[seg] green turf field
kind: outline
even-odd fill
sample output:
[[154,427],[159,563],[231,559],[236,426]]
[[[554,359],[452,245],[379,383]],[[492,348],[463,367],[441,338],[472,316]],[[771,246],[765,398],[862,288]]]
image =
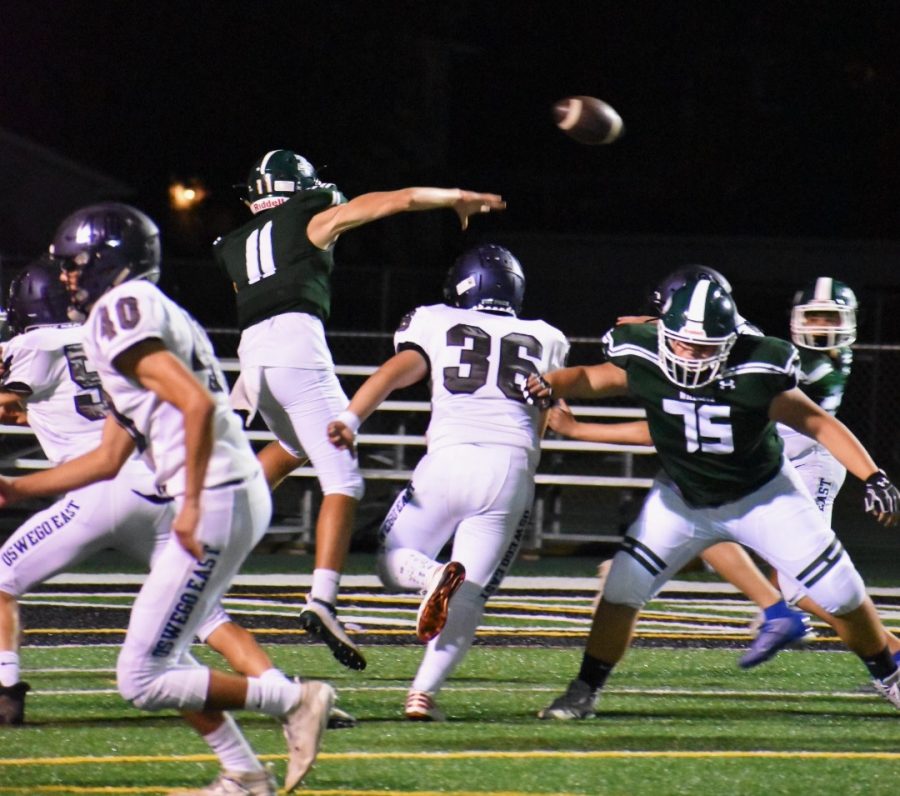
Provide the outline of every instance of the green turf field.
[[[250,593],[226,602],[263,636],[275,661],[285,672],[329,680],[339,689],[340,705],[360,719],[358,728],[328,731],[319,760],[299,792],[317,794],[488,794],[506,796],[532,794],[842,794],[893,794],[900,769],[900,714],[870,689],[864,669],[855,657],[825,642],[785,653],[758,669],[743,673],[735,664],[746,639],[747,606],[714,600],[655,600],[639,626],[638,643],[611,678],[597,719],[574,723],[537,721],[535,713],[557,695],[577,669],[590,596],[555,597],[500,594],[485,619],[486,643],[476,646],[438,700],[450,720],[442,724],[413,724],[402,719],[402,702],[422,652],[401,629],[413,620],[415,601],[381,612],[377,594],[349,595],[345,615],[353,613],[365,633],[397,624],[397,637],[384,630],[380,643],[365,646],[370,665],[363,673],[344,670],[322,646],[299,643],[272,626],[286,596],[279,593],[265,597]],[[28,701],[28,726],[1,731],[0,794],[159,794],[186,787],[199,787],[213,779],[218,767],[205,746],[174,713],[144,714],[130,707],[116,694],[114,678],[122,599],[110,598],[111,627],[99,638],[83,638],[80,630],[57,632],[33,626],[23,657],[24,674],[35,689]],[[256,751],[283,776],[285,759],[280,727],[264,717],[246,713],[239,719]],[[46,592],[29,598],[34,610],[47,602],[92,607],[97,598]],[[209,653],[198,647],[197,656],[212,661]],[[732,647],[698,648],[707,642]],[[557,646],[574,638],[576,646]]]

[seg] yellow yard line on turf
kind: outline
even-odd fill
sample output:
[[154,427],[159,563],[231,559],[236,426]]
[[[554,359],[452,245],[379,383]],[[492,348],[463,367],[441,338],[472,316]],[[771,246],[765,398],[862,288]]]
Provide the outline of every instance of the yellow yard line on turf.
[[[36,793],[45,794],[161,794],[171,793],[171,787],[126,787],[100,786],[96,787],[53,785],[38,785],[26,787],[0,787],[0,794],[26,794],[32,796]],[[443,791],[401,791],[406,796],[534,796],[535,792],[501,791],[480,790],[476,791]],[[322,790],[305,790],[296,791],[297,795],[308,794],[312,796],[384,796],[385,790],[351,790],[343,789],[337,790],[332,789]],[[576,796],[576,794],[557,792],[540,792],[540,796]]]
[[[900,752],[889,752],[738,750],[659,751],[611,750],[576,751],[535,750],[523,751],[506,751],[473,750],[456,752],[367,752],[319,753],[318,762],[360,760],[414,760],[429,759],[435,761],[452,760],[503,759],[567,759],[590,760],[615,759],[736,759],[847,760],[900,760]],[[0,759],[0,767],[29,765],[34,766],[62,765],[178,762],[213,762],[218,759],[212,754],[189,755],[135,755]],[[286,760],[286,755],[263,754],[258,759],[265,761]]]

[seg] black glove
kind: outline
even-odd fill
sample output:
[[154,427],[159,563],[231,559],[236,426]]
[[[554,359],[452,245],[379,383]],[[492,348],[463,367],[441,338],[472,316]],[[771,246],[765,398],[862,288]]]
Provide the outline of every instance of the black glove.
[[882,470],[878,470],[867,478],[865,482],[865,490],[864,505],[866,513],[896,515],[900,510],[900,492]]
[[525,401],[528,405],[536,406],[541,410],[549,409],[553,405],[552,388],[543,376],[538,374],[536,377],[539,387],[548,390],[548,394],[544,396],[538,397],[531,392],[528,386],[528,379],[522,384],[522,394]]

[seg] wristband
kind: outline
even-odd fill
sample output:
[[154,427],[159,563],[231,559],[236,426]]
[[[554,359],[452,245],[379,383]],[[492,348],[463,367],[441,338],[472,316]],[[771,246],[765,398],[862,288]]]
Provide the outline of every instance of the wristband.
[[341,422],[354,434],[356,434],[362,422],[358,416],[348,409],[339,413],[336,420]]

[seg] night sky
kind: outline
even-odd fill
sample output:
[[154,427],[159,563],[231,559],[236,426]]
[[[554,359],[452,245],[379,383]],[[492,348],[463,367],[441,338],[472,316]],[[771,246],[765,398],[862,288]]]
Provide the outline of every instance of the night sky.
[[[247,217],[231,185],[243,181],[254,159],[272,147],[301,151],[348,195],[415,184],[458,186],[502,193],[510,204],[507,213],[477,221],[472,234],[521,233],[716,235],[898,240],[900,226],[900,4],[894,2],[763,2],[631,0],[565,2],[466,0],[451,3],[332,0],[313,2],[5,2],[0,19],[0,126],[135,187],[133,201],[160,221],[169,255],[208,258],[210,240]],[[451,214],[439,220],[390,220],[379,233],[360,230],[339,244],[344,261],[442,261],[460,245]],[[596,95],[613,105],[625,119],[626,136],[611,146],[587,147],[572,142],[553,126],[549,109],[556,99],[573,94]],[[171,178],[202,180],[212,195],[189,223],[167,210],[166,187]]]

